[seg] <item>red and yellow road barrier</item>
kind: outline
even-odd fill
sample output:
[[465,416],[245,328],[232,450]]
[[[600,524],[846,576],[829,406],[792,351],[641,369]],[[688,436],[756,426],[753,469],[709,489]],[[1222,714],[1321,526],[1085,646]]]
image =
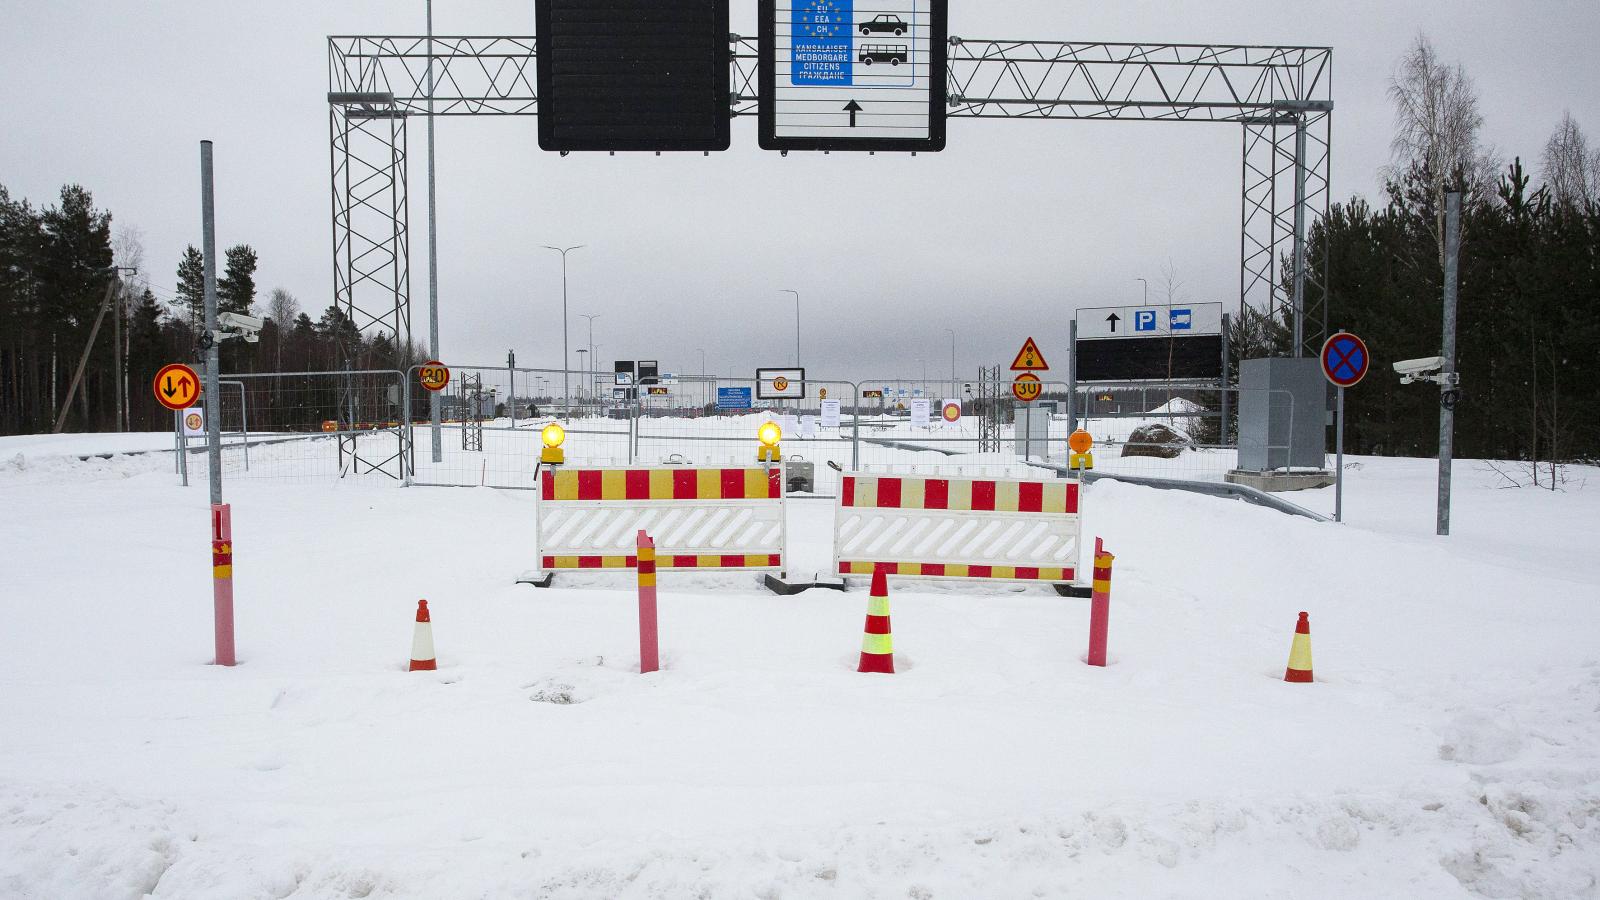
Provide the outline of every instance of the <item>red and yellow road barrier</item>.
[[728,468],[724,469],[671,467],[650,469],[578,469],[548,470],[543,471],[542,499],[553,501],[697,500],[730,500],[779,499],[782,495],[781,470],[760,468]]
[[623,570],[638,566],[634,535],[646,529],[656,546],[658,571],[697,570],[783,570],[786,533],[784,486],[780,469],[758,466],[710,468],[665,466],[655,467],[545,469],[541,474],[538,533],[541,569],[545,572]]
[[835,515],[835,570],[842,576],[874,576],[881,568],[888,576],[1062,584],[1076,581],[1080,534],[1079,483],[1065,480],[1030,480],[845,474]]

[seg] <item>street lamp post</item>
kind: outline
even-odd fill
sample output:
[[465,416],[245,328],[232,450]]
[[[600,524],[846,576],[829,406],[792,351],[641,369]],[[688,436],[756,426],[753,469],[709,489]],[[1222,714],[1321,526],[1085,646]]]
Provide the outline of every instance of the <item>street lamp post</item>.
[[795,365],[798,369],[801,365],[800,358],[800,340],[801,328],[800,305],[800,295],[798,291],[787,289],[783,289],[779,292],[789,293],[793,294],[795,298],[796,308],[796,347]]
[[706,360],[706,351],[702,348],[696,348],[701,357],[701,369],[702,407],[708,404],[709,389],[706,384],[707,367]]
[[587,245],[577,245],[565,248],[543,245],[543,249],[548,249],[560,253],[562,258],[563,310],[563,403],[570,403],[570,364],[568,318],[567,261],[567,253],[582,248]]
[[956,341],[955,330],[951,328],[944,329],[950,334],[951,344],[951,383],[952,397],[958,396],[958,389],[956,371]]
[[[589,327],[588,345],[589,349],[588,354],[588,364],[590,367],[587,371],[586,377],[592,386],[595,362],[593,332],[593,320],[604,314],[582,314],[579,316],[587,319]],[[585,369],[580,363],[580,370]]]
[[[581,348],[576,351],[580,358],[579,372],[585,372],[589,371],[586,367],[588,358],[587,354],[590,352],[587,349]],[[584,388],[580,387],[579,394],[580,400],[584,393]]]
[[1141,277],[1134,280],[1140,281],[1143,285],[1144,290],[1143,305],[1148,305],[1148,283],[1147,279]]

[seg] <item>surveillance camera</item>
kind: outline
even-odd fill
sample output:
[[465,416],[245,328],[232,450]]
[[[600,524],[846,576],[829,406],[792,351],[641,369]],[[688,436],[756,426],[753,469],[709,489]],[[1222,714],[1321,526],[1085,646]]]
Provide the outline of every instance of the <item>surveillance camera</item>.
[[1445,363],[1444,357],[1432,357],[1400,361],[1393,364],[1393,368],[1395,372],[1404,376],[1418,376],[1443,368]]
[[260,318],[227,312],[219,314],[219,324],[225,328],[239,331],[248,334],[258,332],[264,327],[264,320]]

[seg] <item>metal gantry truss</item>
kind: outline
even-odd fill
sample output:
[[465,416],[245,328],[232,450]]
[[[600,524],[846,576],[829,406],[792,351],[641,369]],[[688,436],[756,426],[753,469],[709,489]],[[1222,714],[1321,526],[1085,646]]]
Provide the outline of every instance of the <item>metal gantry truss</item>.
[[[1296,354],[1317,352],[1327,331],[1327,286],[1310,276],[1311,253],[1327,253],[1305,242],[1314,220],[1326,217],[1330,201],[1332,52],[1330,48],[1189,44],[950,39],[948,72],[949,116],[956,118],[1228,123],[1242,130],[1240,303],[1282,314],[1294,324]],[[409,256],[405,210],[405,118],[427,114],[429,38],[415,36],[338,36],[329,38],[329,101],[332,109],[336,294],[358,327],[402,327],[409,336]],[[431,49],[437,85],[434,98],[436,116],[537,115],[535,39],[531,36],[433,37]],[[754,115],[760,102],[757,39],[735,35],[730,37],[731,115]]]

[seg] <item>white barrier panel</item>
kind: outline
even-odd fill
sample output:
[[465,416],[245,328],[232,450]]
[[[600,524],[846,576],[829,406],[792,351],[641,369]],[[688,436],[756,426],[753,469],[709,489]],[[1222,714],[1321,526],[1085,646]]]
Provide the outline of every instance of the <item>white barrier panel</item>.
[[835,570],[842,576],[870,576],[877,566],[886,566],[889,576],[1062,584],[1076,581],[1080,540],[1079,491],[1078,482],[844,474],[835,516]]
[[545,573],[634,568],[638,530],[645,530],[656,541],[658,570],[783,570],[786,535],[784,511],[785,493],[780,467],[697,468],[676,466],[660,468],[563,468],[543,471],[538,518],[538,543]]

